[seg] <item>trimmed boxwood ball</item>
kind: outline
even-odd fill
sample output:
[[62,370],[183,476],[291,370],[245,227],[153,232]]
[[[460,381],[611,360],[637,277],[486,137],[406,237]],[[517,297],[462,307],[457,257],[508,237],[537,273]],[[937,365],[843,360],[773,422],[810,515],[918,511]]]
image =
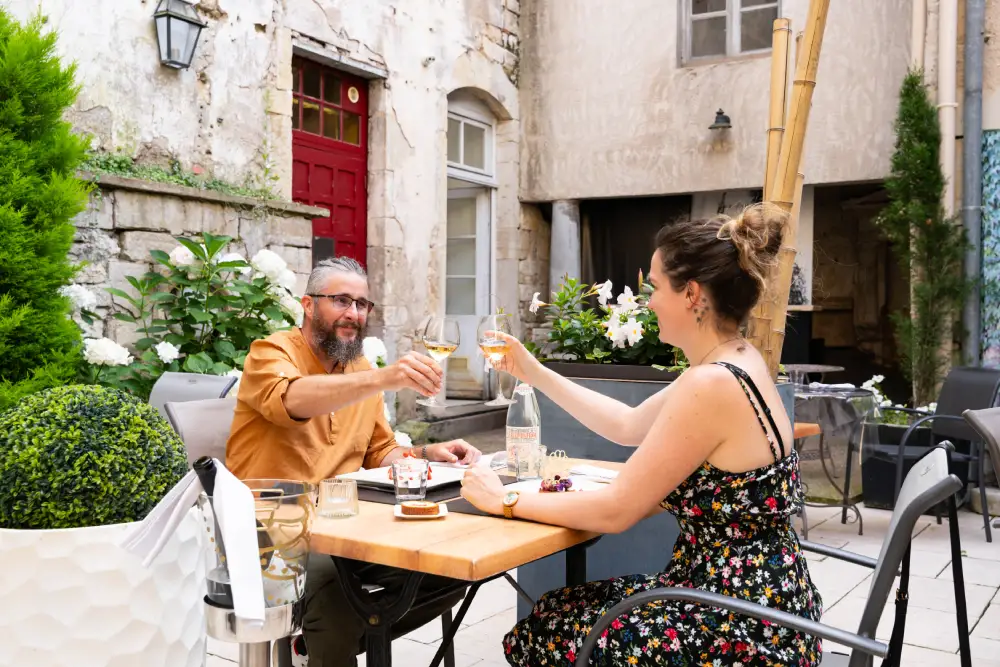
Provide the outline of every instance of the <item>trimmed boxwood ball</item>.
[[119,390],[93,385],[73,385],[46,390],[23,398],[15,406],[0,415],[0,528],[27,529],[55,529],[107,525],[142,520],[172,487],[187,473],[188,461],[184,444],[155,408]]

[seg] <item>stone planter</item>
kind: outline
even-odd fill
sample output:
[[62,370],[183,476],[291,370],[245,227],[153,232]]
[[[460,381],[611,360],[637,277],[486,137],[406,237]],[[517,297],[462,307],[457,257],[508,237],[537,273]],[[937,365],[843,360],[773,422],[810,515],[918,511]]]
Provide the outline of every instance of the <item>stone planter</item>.
[[[652,367],[609,364],[583,364],[556,362],[547,362],[547,367],[583,386],[635,407],[665,387],[678,377],[677,373],[658,370]],[[621,447],[591,432],[543,394],[536,392],[542,421],[541,439],[550,451],[562,449],[571,457],[624,462],[633,450],[629,448]],[[778,390],[790,419],[794,422],[794,385],[782,381],[778,386]]]
[[148,570],[139,559],[116,545],[134,524],[55,530],[0,530],[0,639],[0,665],[31,665],[39,667],[136,667],[201,667],[205,660],[205,630],[204,626],[205,560],[202,550],[203,528],[196,509],[191,510]]

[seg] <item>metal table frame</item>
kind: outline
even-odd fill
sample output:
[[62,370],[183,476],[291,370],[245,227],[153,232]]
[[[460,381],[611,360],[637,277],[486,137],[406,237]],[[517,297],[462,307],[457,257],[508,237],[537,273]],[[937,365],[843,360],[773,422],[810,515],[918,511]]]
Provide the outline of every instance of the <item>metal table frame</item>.
[[[457,613],[451,623],[429,667],[439,667],[480,587],[484,584],[502,577],[511,582],[522,597],[528,597],[506,571],[474,582],[461,581],[437,591],[431,596],[417,601],[417,595],[424,573],[409,571],[400,593],[390,596],[372,596],[351,572],[348,559],[334,556],[333,560],[340,575],[339,579],[352,610],[366,624],[365,639],[366,664],[370,667],[392,667],[391,647],[393,626],[415,605],[421,607],[435,603],[463,589],[469,588]],[[566,586],[572,586],[587,583],[587,548],[598,541],[599,537],[564,550],[566,561]]]

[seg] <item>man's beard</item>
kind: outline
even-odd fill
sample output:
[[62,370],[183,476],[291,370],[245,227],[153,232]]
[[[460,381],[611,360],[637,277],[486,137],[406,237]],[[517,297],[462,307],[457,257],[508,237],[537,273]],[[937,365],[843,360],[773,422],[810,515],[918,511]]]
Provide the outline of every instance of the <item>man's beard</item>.
[[[335,321],[331,327],[326,328],[316,313],[312,320],[315,344],[326,354],[327,358],[342,366],[348,364],[361,356],[363,352],[363,340],[367,331],[367,326],[359,323],[342,320]],[[356,333],[352,340],[340,340],[337,329],[354,329]]]

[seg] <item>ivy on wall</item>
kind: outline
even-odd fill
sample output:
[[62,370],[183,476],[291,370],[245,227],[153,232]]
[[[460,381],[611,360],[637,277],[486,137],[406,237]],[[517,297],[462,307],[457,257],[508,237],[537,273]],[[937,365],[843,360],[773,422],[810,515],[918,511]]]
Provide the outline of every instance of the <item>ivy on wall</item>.
[[985,366],[1000,367],[1000,130],[984,131],[982,152],[983,166],[983,247],[982,270],[982,359]]

